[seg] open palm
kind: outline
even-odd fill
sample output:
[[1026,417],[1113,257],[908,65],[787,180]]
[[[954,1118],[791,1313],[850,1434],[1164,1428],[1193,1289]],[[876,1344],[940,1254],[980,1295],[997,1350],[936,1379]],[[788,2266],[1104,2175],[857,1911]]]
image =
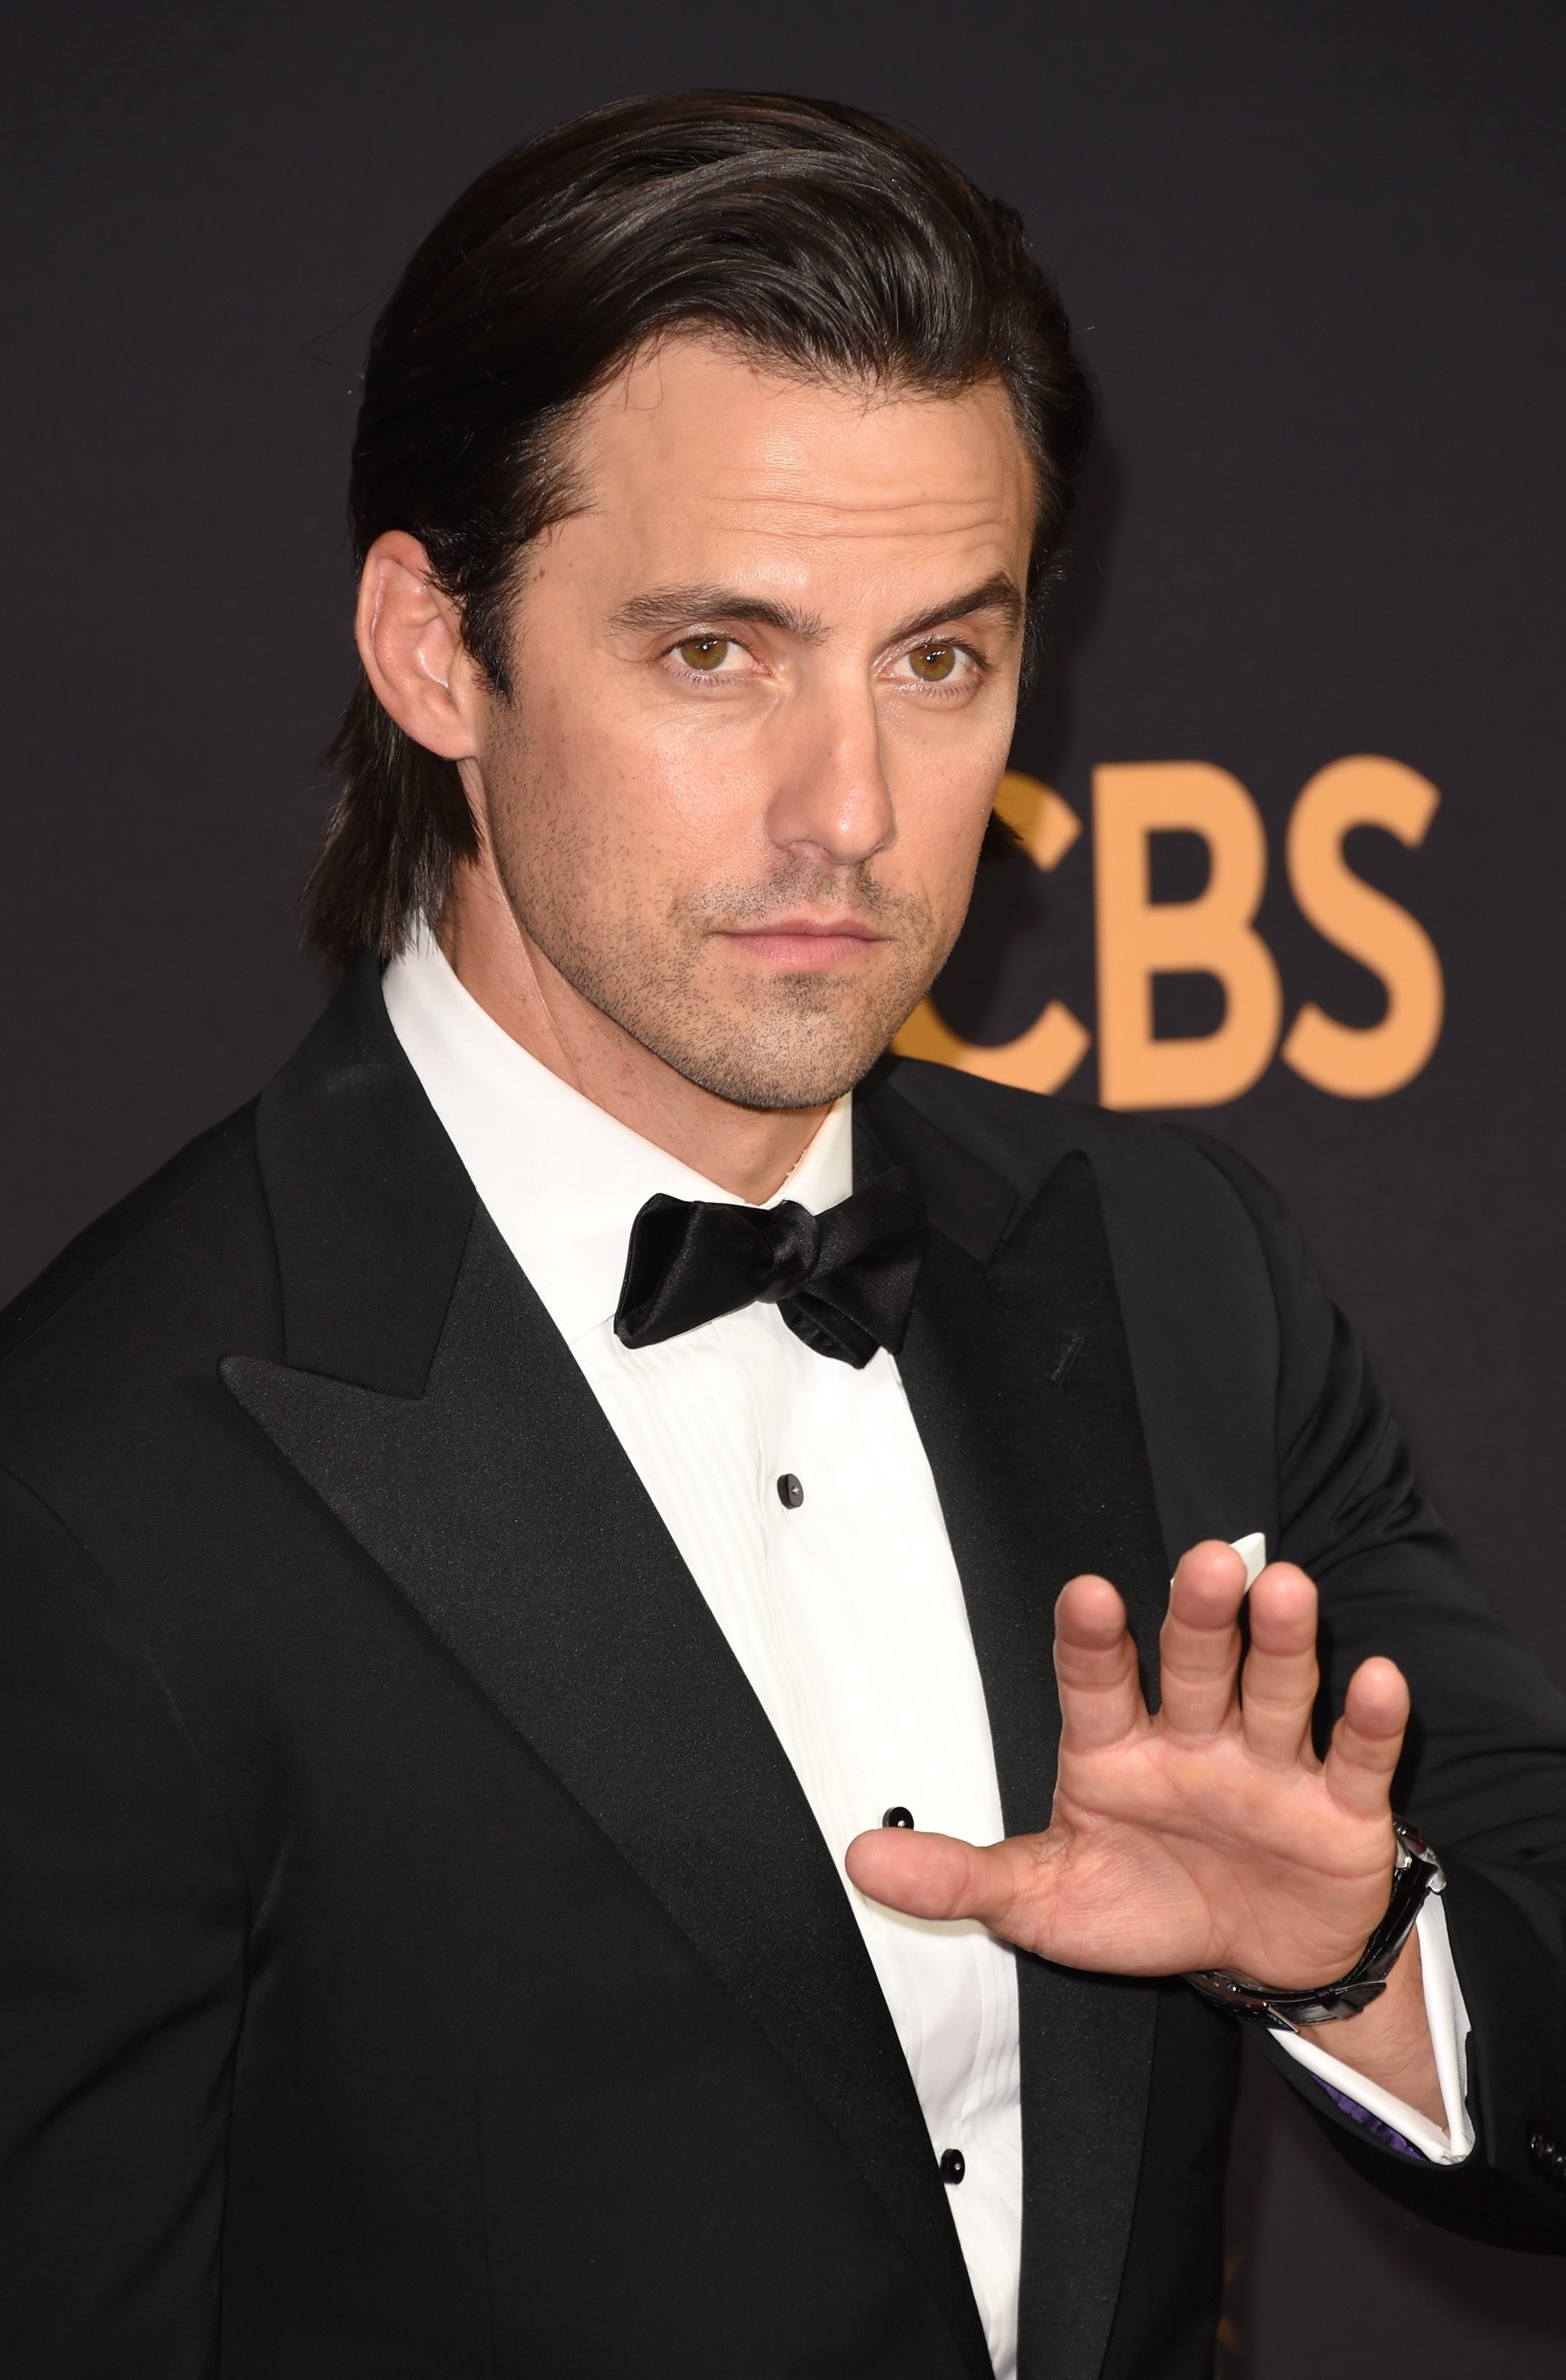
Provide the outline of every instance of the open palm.
[[1245,1567],[1234,1548],[1213,1540],[1193,1548],[1178,1565],[1160,1640],[1160,1709],[1147,1712],[1122,1598],[1105,1580],[1085,1575],[1070,1582],[1057,1602],[1056,1665],[1062,1710],[1061,1761],[1049,1829],[984,1848],[938,1835],[883,1829],[857,1837],[846,1855],[851,1879],[871,1897],[921,1917],[977,1916],[1006,1939],[1056,1961],[1102,1972],[1159,1976],[1220,1966],[1287,1989],[1332,1981],[1353,1966],[1387,1907],[1395,1852],[1389,1794],[1409,1711],[1406,1683],[1390,1660],[1371,1658],[1355,1670],[1325,1762],[1316,1758],[1309,1728],[1317,1685],[1316,1587],[1299,1569],[1280,1562],[1264,1570],[1250,1594],[1250,1646],[1242,1668],[1240,1621]]

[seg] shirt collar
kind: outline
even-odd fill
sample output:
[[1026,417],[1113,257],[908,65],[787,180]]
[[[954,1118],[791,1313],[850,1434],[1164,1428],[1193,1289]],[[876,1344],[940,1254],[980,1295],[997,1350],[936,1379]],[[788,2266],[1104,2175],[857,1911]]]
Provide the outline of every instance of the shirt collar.
[[[619,1300],[632,1221],[648,1198],[661,1192],[689,1200],[745,1203],[631,1130],[565,1083],[511,1038],[467,992],[431,938],[425,936],[387,967],[382,987],[394,1031],[488,1212],[568,1343],[610,1319]],[[847,1197],[853,1189],[851,1093],[835,1103],[793,1172],[767,1205],[791,1198],[818,1213]]]

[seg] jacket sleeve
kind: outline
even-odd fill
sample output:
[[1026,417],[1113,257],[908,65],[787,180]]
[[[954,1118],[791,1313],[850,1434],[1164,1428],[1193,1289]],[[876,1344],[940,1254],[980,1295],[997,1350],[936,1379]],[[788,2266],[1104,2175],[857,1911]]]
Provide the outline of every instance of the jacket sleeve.
[[0,2372],[96,2380],[202,2380],[216,2370],[217,2264],[231,2064],[242,1998],[247,1897],[236,1849],[179,1720],[145,1651],[121,1622],[92,1563],[50,1513],[9,1475],[0,1475]]
[[1566,1704],[1531,1652],[1491,1610],[1416,1477],[1411,1453],[1353,1330],[1326,1294],[1297,1233],[1276,1197],[1232,1150],[1190,1134],[1231,1184],[1263,1246],[1277,1305],[1279,1358],[1275,1402],[1281,1523],[1274,1554],[1305,1568],[1320,1588],[1322,1680],[1317,1739],[1323,1749],[1354,1668],[1372,1653],[1395,1658],[1410,1684],[1414,1717],[1394,1788],[1394,1807],[1422,1828],[1449,1874],[1445,1910],[1455,1964],[1470,2015],[1469,2095],[1477,2151],[1451,2168],[1413,2162],[1379,2146],[1289,2058],[1273,2057],[1325,2123],[1335,2146],[1376,2185],[1428,2218],[1498,2243],[1566,2254]]

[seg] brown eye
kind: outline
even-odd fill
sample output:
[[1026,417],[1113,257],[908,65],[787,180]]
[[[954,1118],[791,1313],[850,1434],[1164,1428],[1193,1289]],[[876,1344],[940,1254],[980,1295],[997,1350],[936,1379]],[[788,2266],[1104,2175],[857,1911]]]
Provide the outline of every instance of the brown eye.
[[732,640],[717,636],[702,636],[688,638],[681,642],[676,649],[679,657],[685,664],[694,671],[710,673],[719,668],[728,655]]
[[932,645],[916,650],[908,656],[916,675],[925,682],[936,683],[950,677],[954,668],[957,656],[956,647],[951,645]]

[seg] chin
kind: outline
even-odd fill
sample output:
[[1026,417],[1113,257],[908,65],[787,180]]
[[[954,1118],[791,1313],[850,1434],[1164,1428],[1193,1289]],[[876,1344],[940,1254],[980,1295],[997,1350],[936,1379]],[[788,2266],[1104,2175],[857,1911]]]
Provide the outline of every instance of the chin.
[[830,1105],[859,1082],[885,1050],[896,1025],[882,1030],[880,1020],[857,1032],[802,1033],[797,1016],[787,1033],[734,1030],[722,1038],[707,1033],[648,1045],[690,1082],[732,1104],[759,1111],[802,1110]]
[[853,1088],[874,1062],[874,1057],[849,1069],[783,1068],[748,1064],[740,1057],[715,1062],[691,1062],[678,1068],[695,1085],[735,1106],[764,1111],[798,1111],[828,1106]]
[[714,979],[716,971],[661,983],[649,972],[627,981],[628,970],[612,989],[623,997],[609,998],[601,981],[588,993],[627,1034],[693,1085],[736,1106],[761,1111],[826,1107],[863,1080],[927,989],[929,971],[903,953],[896,966],[882,965],[868,980],[864,972],[779,974],[767,982]]

